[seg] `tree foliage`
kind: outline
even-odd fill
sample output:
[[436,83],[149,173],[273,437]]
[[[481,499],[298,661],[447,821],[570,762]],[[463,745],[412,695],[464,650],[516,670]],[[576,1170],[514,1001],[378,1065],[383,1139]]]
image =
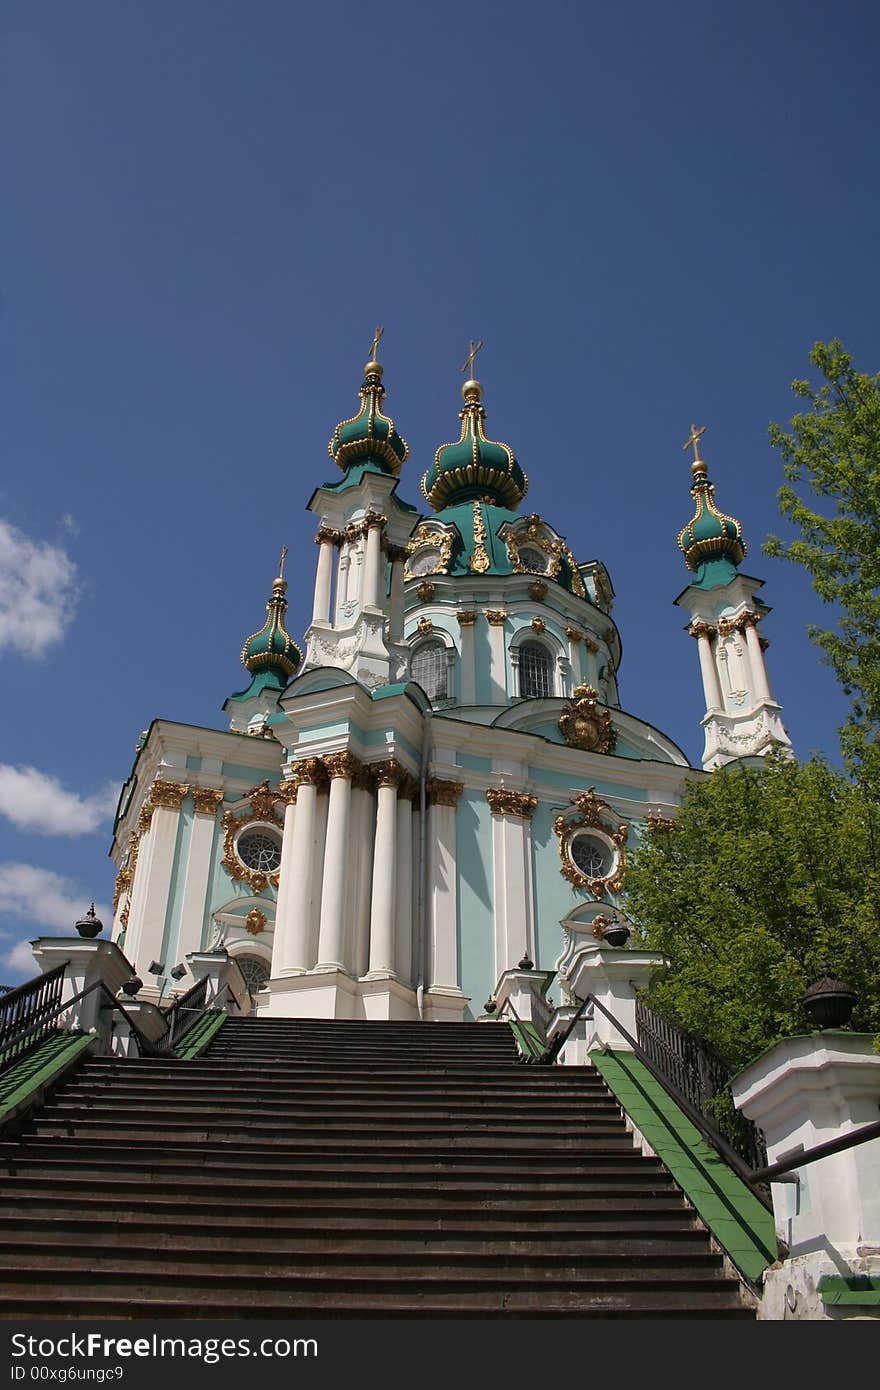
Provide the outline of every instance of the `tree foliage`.
[[758,767],[733,764],[689,785],[673,830],[649,830],[635,853],[627,874],[627,910],[647,947],[663,952],[671,964],[651,988],[654,1006],[692,1031],[702,1034],[732,1061],[742,1066],[778,1038],[813,1030],[800,1002],[827,957],[832,972],[850,983],[860,996],[852,1026],[871,1032],[880,1028],[880,811],[875,801],[845,775],[817,759],[800,765],[779,751]]
[[[838,607],[839,621],[832,627],[812,626],[809,631],[851,702],[851,715],[842,733],[844,753],[852,767],[861,767],[880,734],[880,374],[873,377],[857,371],[839,340],[815,343],[809,360],[822,376],[818,386],[801,379],[792,383],[794,394],[809,407],[792,418],[790,433],[773,423],[770,427],[771,443],[781,451],[787,481],[778,494],[781,511],[799,531],[799,536],[787,543],[772,535],[764,546],[767,554],[782,556],[805,568],[821,601]],[[830,505],[815,510],[794,485],[805,484],[809,495],[827,500]]]

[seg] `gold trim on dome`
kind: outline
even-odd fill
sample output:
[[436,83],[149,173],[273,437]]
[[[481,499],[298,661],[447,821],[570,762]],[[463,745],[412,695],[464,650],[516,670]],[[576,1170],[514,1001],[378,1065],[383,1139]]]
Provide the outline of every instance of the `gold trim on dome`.
[[348,751],[341,751],[336,753],[325,754],[322,759],[324,767],[330,779],[338,779],[353,780],[362,763],[355,755]]
[[473,626],[476,622],[477,615],[475,610],[457,610],[456,617],[461,627],[466,627]]
[[470,561],[469,567],[472,572],[483,574],[490,568],[490,560],[486,548],[487,534],[480,501],[475,501],[473,505],[473,551]]
[[[381,406],[386,393],[381,379],[382,369],[379,363],[372,360],[366,364],[364,382],[358,392],[361,403],[360,408],[356,415],[338,423],[328,444],[328,452],[343,473],[359,459],[370,456],[377,457],[387,463],[393,475],[398,476],[409,455],[409,449],[405,439],[396,431],[393,418],[382,413]],[[347,441],[341,439],[343,429],[365,418],[367,423],[367,433],[365,438]],[[375,419],[381,419],[387,426],[386,438],[382,439],[375,435]],[[403,458],[399,457],[389,442],[396,432],[403,449]]]
[[536,572],[521,560],[520,547],[531,545],[542,551],[548,558],[547,568],[541,573],[552,579],[556,579],[558,574],[565,547],[558,539],[550,539],[548,535],[550,528],[542,520],[538,514],[533,514],[519,522],[512,524],[505,537],[509,560],[516,573],[534,574]]
[[222,802],[224,795],[223,791],[211,788],[192,787],[191,791],[193,799],[195,813],[209,814],[213,815]]
[[150,800],[154,808],[179,810],[182,802],[189,790],[188,784],[178,783],[158,779],[153,783],[150,793]]
[[531,820],[539,800],[534,796],[521,792],[517,792],[501,788],[489,788],[486,792],[486,798],[494,815],[504,816],[511,816]]
[[[554,819],[554,831],[558,837],[562,874],[578,889],[586,888],[594,898],[601,900],[611,893],[620,892],[625,878],[628,825],[618,823],[611,807],[595,795],[593,787],[575,797],[571,808]],[[612,853],[612,864],[608,875],[590,879],[578,869],[571,855],[571,844],[577,834],[585,828],[597,831],[597,838],[605,841]]]
[[464,790],[464,783],[452,781],[430,776],[426,783],[426,791],[429,804],[439,806],[454,807]]
[[439,558],[433,569],[427,573],[439,574],[448,572],[451,556],[453,541],[453,529],[428,521],[420,524],[408,542],[406,548],[408,557],[405,569],[405,575],[407,579],[418,577],[412,574],[411,560],[419,550],[432,548],[439,551]]
[[493,626],[502,626],[510,614],[505,610],[497,610],[487,609],[484,613],[489,624]]
[[616,734],[608,709],[598,709],[598,693],[587,683],[576,686],[572,693],[572,704],[565,706],[559,718],[558,725],[564,739],[569,746],[604,754],[612,751],[616,744]]

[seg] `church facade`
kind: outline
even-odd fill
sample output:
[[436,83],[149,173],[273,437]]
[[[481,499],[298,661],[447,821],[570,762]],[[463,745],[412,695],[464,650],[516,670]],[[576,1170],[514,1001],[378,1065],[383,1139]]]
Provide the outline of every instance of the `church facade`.
[[[469,1021],[480,1015],[500,976],[526,958],[548,972],[563,968],[584,939],[600,939],[625,883],[627,859],[646,824],[669,824],[693,768],[671,739],[621,706],[617,684],[621,652],[610,576],[600,560],[582,561],[554,524],[523,507],[529,483],[511,448],[487,437],[482,387],[474,377],[472,344],[457,441],[441,446],[423,477],[420,508],[398,495],[408,447],[386,412],[376,336],[353,417],[338,424],[328,447],[339,474],[313,493],[317,550],[312,619],[302,649],[286,630],[284,555],[261,629],[246,639],[242,655],[250,684],[227,700],[225,731],[156,721],[143,738],[117,813],[112,851],[117,868],[113,936],[141,975],[165,993],[170,968],[193,952],[224,946],[242,967],[261,1016]],[[697,646],[706,704],[704,769],[763,753],[788,739],[766,675],[759,582],[739,572],[745,551],[740,523],[720,511],[692,428],[694,515],[678,538],[692,581],[679,597]]]

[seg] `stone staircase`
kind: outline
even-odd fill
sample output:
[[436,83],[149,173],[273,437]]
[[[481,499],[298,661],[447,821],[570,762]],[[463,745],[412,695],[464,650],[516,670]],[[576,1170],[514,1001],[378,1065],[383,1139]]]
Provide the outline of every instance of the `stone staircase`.
[[662,1164],[637,1152],[613,1098],[595,1069],[521,1065],[507,1025],[361,1023],[251,1019],[227,1022],[203,1056],[194,1061],[88,1059],[33,1113],[18,1138],[0,1143],[0,1316],[105,1317],[672,1317],[754,1318],[752,1302],[722,1263]]

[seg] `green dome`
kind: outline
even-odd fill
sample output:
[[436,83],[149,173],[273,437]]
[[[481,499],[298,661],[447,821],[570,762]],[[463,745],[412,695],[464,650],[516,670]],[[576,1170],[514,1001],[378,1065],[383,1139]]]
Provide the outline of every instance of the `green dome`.
[[246,638],[241,654],[241,662],[251,674],[266,672],[278,677],[283,688],[301,665],[303,653],[284,628],[284,617],[288,606],[285,597],[287,585],[283,577],[283,566],[286,549],[282,556],[281,571],[273,583],[272,597],[267,605],[267,619],[262,629]]
[[397,476],[408,455],[408,447],[405,441],[396,431],[393,420],[382,413],[381,407],[385,392],[382,382],[382,366],[374,359],[365,365],[365,379],[359,391],[361,406],[357,415],[338,424],[328,445],[328,451],[344,473],[355,463],[370,464],[382,472]]
[[424,496],[435,511],[476,499],[515,511],[527,491],[528,481],[508,445],[487,440],[483,426],[485,412],[482,406],[482,386],[471,378],[463,386],[464,407],[460,414],[462,425],[460,440],[441,446],[436,453],[434,463],[423,476],[421,485]]
[[741,523],[736,519],[721,512],[714,502],[714,487],[709,480],[704,462],[697,457],[691,465],[694,482],[691,490],[695,505],[695,514],[679,534],[678,543],[689,569],[697,573],[709,562],[721,559],[736,568],[746,555]]
[[566,546],[562,545],[556,574],[539,575],[514,564],[506,538],[500,534],[505,525],[522,527],[526,520],[510,509],[481,500],[457,502],[441,509],[435,520],[455,527],[455,538],[452,545],[447,573],[452,576],[474,575],[508,576],[527,573],[533,579],[541,578],[558,583],[580,597],[584,597],[584,587],[573,556]]

